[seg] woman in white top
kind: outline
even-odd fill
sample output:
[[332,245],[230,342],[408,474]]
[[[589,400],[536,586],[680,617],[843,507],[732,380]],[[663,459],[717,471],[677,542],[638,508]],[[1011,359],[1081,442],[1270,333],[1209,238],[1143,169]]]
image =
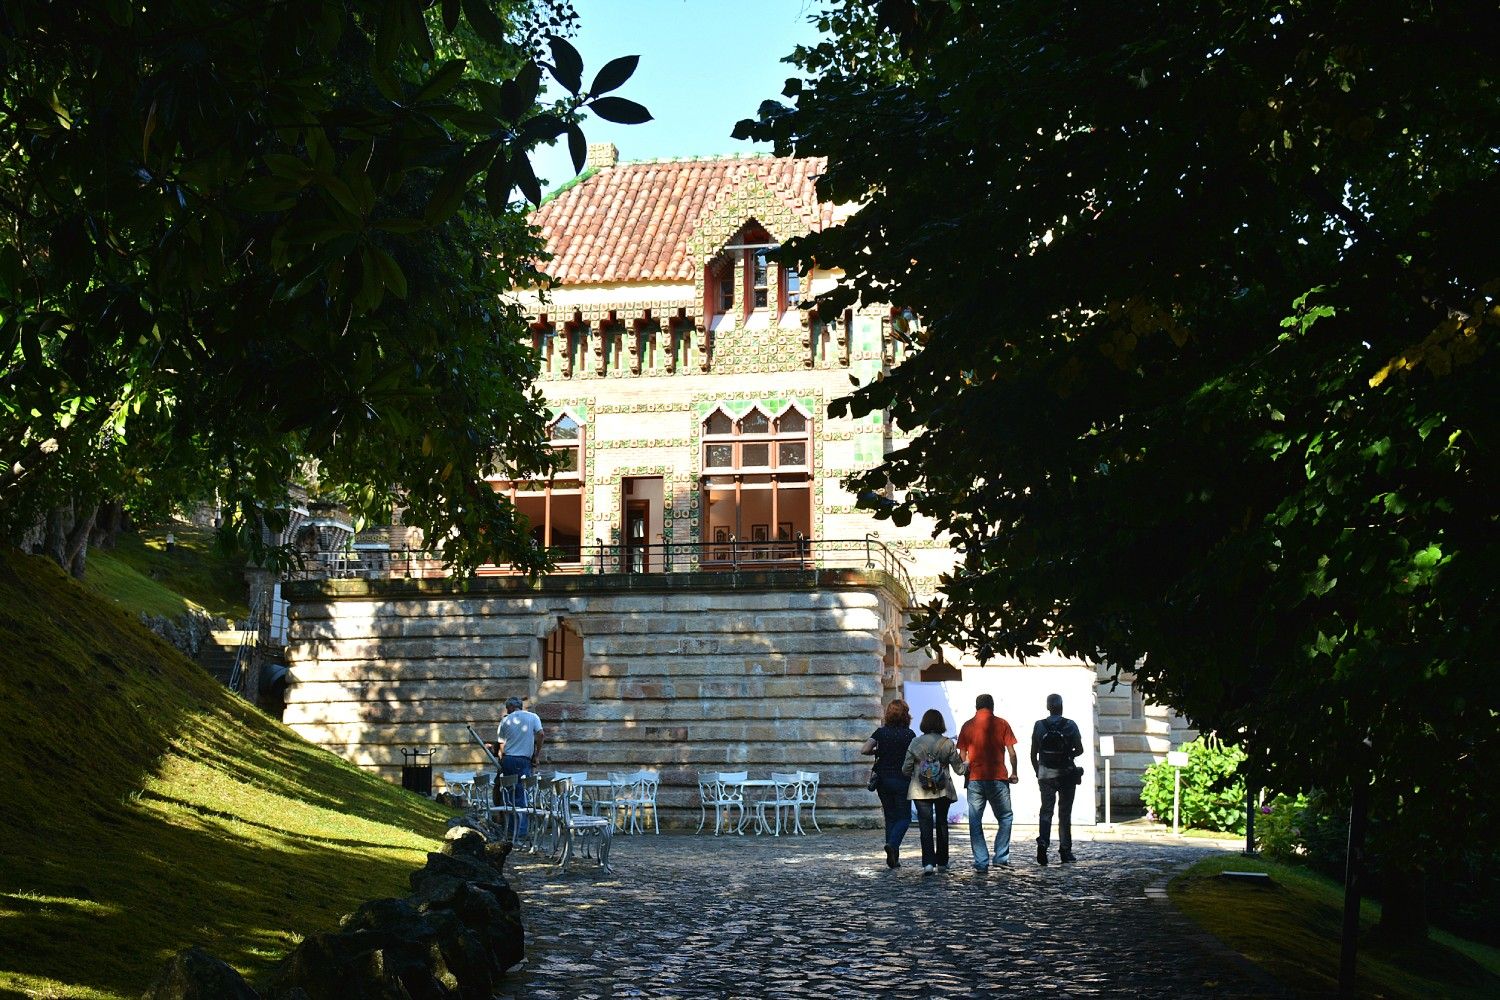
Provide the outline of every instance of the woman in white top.
[[923,870],[924,874],[932,874],[940,869],[946,871],[948,864],[948,807],[958,798],[950,770],[962,774],[966,768],[956,744],[944,735],[945,723],[942,715],[937,709],[929,709],[922,717],[920,728],[922,733],[908,747],[902,767],[903,774],[909,776],[908,797],[916,808],[920,830]]

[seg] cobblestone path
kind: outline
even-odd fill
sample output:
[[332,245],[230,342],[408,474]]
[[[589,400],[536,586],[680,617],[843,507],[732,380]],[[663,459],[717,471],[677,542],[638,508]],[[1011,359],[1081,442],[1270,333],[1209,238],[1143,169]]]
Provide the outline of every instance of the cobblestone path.
[[1268,980],[1197,932],[1167,904],[1146,899],[1146,887],[1213,849],[1149,843],[1081,843],[1076,865],[1036,867],[1033,842],[1016,839],[1012,867],[972,872],[965,829],[955,826],[951,873],[923,877],[916,854],[916,830],[909,835],[902,869],[885,869],[878,831],[855,831],[789,838],[664,835],[616,838],[610,878],[588,861],[571,862],[565,874],[521,854],[506,866],[522,898],[529,962],[505,988],[515,998],[742,998],[1199,997],[1271,997],[1283,995]]

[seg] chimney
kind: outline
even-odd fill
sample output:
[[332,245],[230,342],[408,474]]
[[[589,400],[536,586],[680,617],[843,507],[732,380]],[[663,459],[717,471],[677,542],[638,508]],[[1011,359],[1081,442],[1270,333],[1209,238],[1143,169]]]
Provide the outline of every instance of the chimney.
[[596,169],[608,169],[617,165],[619,158],[618,150],[613,143],[590,143],[587,148],[587,156],[586,167]]

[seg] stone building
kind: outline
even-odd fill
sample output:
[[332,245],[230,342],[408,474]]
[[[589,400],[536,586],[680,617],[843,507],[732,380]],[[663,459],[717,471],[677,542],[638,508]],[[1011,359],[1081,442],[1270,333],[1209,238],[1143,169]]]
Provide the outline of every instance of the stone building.
[[[931,593],[952,558],[947,542],[919,522],[900,530],[859,510],[842,481],[901,444],[900,432],[878,414],[829,418],[828,403],[901,362],[906,350],[890,307],[863,307],[824,324],[796,306],[838,280],[829,272],[792,273],[768,258],[781,241],[837,223],[843,209],[817,200],[813,183],[823,161],[760,157],[619,163],[613,145],[590,147],[590,172],[537,210],[557,288],[523,293],[552,418],[552,444],[571,458],[550,481],[498,481],[557,557],[558,571],[533,584],[495,569],[464,589],[426,575],[367,537],[359,554],[370,570],[353,579],[293,583],[286,723],[363,765],[395,774],[400,746],[436,745],[439,769],[479,762],[463,723],[473,720],[490,736],[508,695],[523,694],[548,724],[548,763],[592,771],[661,768],[664,819],[697,823],[695,774],[701,770],[820,770],[820,821],[874,819],[866,759],[856,753],[886,702],[904,692],[925,705],[947,698],[959,723],[971,713],[973,692],[988,689],[1024,740],[1051,689],[1063,692],[1091,747],[1100,732],[1116,735],[1115,803],[1138,805],[1139,771],[1183,735],[1170,713],[1098,682],[1093,668],[1062,660],[981,667],[952,650],[937,664],[904,633],[907,609]],[[1095,799],[1082,793],[1074,821],[1093,822]],[[1016,809],[1034,814],[1035,787],[1023,782]]]

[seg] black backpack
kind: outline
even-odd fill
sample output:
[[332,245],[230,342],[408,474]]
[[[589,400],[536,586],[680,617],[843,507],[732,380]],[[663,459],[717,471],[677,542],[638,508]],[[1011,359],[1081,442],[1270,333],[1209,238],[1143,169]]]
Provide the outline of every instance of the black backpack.
[[1044,732],[1038,744],[1039,763],[1052,768],[1065,769],[1071,768],[1073,757],[1067,736],[1067,720],[1059,716],[1043,721]]

